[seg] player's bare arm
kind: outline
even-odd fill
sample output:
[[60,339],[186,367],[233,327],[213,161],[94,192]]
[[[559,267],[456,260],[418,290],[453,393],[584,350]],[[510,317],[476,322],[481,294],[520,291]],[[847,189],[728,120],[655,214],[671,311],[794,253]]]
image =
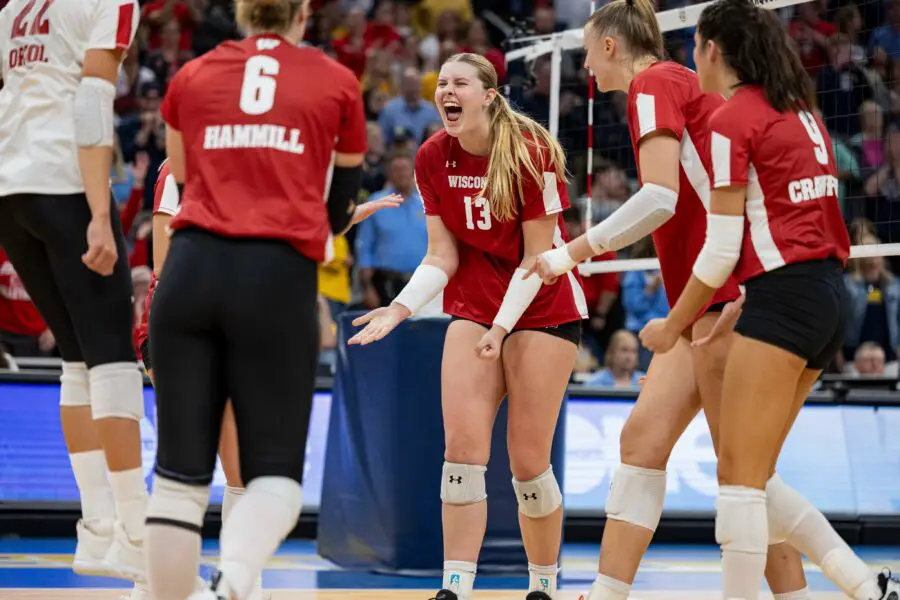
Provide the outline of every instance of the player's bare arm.
[[111,275],[117,256],[117,251],[110,221],[110,188],[109,177],[113,153],[113,106],[118,69],[124,54],[120,49],[90,49],[85,53],[81,82],[75,96],[75,128],[79,162],[85,191],[93,219],[88,229],[88,249],[82,260],[88,267],[102,275]]
[[644,137],[639,148],[640,170],[643,182],[641,189],[630,198],[616,211],[601,223],[596,225],[564,247],[548,251],[542,255],[529,273],[537,273],[548,284],[554,283],[556,277],[569,271],[578,264],[593,256],[623,248],[650,234],[665,223],[674,215],[679,189],[680,141],[668,131],[657,131]]
[[693,272],[687,285],[667,318],[651,320],[640,333],[641,342],[650,350],[656,352],[665,352],[673,347],[681,333],[733,272],[739,258],[743,236],[746,186],[733,186],[713,190],[708,218],[706,240],[693,268]]
[[365,328],[347,342],[351,345],[365,345],[381,339],[400,323],[432,301],[444,288],[457,270],[459,259],[456,239],[439,216],[428,215],[426,219],[428,235],[428,248],[424,259],[407,284],[390,306],[378,308],[352,321],[354,326],[366,324]]

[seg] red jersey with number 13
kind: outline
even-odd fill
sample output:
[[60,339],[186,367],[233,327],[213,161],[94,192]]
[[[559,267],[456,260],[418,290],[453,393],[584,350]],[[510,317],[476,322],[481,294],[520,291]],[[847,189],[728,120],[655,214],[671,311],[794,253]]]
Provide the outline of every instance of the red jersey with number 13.
[[[416,158],[416,181],[427,215],[439,217],[456,239],[460,265],[444,290],[444,313],[490,326],[496,316],[513,275],[524,257],[522,222],[554,214],[558,214],[552,247],[559,247],[567,242],[562,212],[570,206],[565,181],[558,181],[546,151],[542,187],[528,175],[523,176],[523,197],[518,199],[518,213],[513,219],[501,221],[492,216],[488,200],[478,195],[484,186],[489,158],[471,155],[463,149],[455,138],[442,131],[429,138],[420,148]],[[576,273],[570,272],[551,286],[543,286],[534,300],[517,323],[516,328],[537,328],[558,325],[587,318],[587,308],[580,278]]]
[[[711,163],[708,144],[708,118],[725,101],[721,96],[703,93],[700,89],[697,75],[689,69],[676,63],[666,61],[655,63],[637,75],[631,83],[628,94],[628,121],[635,157],[639,164],[639,143],[648,136],[658,132],[673,134],[680,142],[679,188],[675,214],[652,234],[659,260],[666,293],[670,306],[674,306],[692,275],[694,263],[704,244],[710,198],[710,177]],[[701,310],[700,316],[712,305],[734,300],[741,295],[734,277],[730,279],[716,292],[708,305]]]
[[710,119],[714,187],[746,186],[745,225],[741,255],[734,274],[742,282],[761,274],[793,263],[834,258],[845,263],[849,255],[850,242],[839,204],[837,171],[830,139],[822,122],[808,111],[778,113],[769,103],[761,87],[744,85]]
[[358,83],[352,72],[313,47],[297,47],[277,35],[261,35],[223,44],[180,69],[169,84],[161,110],[166,123],[182,133],[185,156],[185,185],[181,210],[171,223],[173,230],[195,226],[224,236],[282,239],[313,260],[323,261],[330,246],[331,233],[325,204],[334,153],[363,154],[367,148],[365,115]]

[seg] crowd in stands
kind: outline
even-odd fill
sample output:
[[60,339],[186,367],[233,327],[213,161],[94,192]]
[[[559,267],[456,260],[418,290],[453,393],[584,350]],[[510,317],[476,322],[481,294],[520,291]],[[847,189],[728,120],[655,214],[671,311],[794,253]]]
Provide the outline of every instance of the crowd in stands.
[[[550,118],[551,70],[548,55],[528,65],[506,63],[502,49],[513,19],[527,18],[529,34],[546,34],[581,25],[588,16],[587,0],[493,2],[484,0],[315,0],[306,39],[356,73],[367,111],[369,147],[360,202],[396,191],[407,199],[400,209],[380,212],[335,242],[334,260],[320,267],[323,318],[337,318],[343,311],[379,307],[394,299],[424,255],[427,241],[424,212],[413,179],[415,149],[442,126],[433,99],[439,66],[446,57],[461,51],[478,52],[492,61],[515,106],[546,124]],[[842,207],[856,244],[900,241],[900,0],[865,0],[861,5],[844,0],[816,0],[780,11],[817,92],[818,107],[834,141]],[[116,104],[117,144],[111,178],[128,238],[135,294],[135,318],[139,320],[152,266],[150,207],[158,169],[165,158],[164,125],[158,108],[173,74],[189,60],[240,34],[235,24],[233,0],[152,0],[142,3],[142,28],[121,69]],[[583,232],[582,209],[589,204],[592,222],[603,220],[636,190],[636,169],[627,127],[624,93],[598,94],[593,115],[595,160],[590,196],[586,195],[587,91],[590,81],[578,52],[565,52],[562,59],[559,111],[561,140],[567,152],[573,207],[565,216],[571,236]],[[600,385],[631,386],[637,383],[651,358],[634,335],[651,319],[667,314],[668,306],[659,272],[593,275],[584,281],[591,312],[576,378]],[[832,368],[855,374],[896,374],[900,342],[900,283],[891,272],[891,258],[852,260],[845,279],[854,305],[844,349]],[[47,356],[55,353],[55,343],[4,254],[0,254],[0,369],[8,356]],[[672,58],[692,68],[693,28],[667,33],[667,49]],[[619,254],[618,258],[653,257],[653,245],[648,239]],[[684,5],[671,0],[660,0],[660,11]]]

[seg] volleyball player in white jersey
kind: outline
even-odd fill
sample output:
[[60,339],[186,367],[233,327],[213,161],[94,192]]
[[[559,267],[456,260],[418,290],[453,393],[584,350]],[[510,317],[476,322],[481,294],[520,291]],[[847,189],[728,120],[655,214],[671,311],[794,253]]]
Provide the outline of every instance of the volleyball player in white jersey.
[[142,380],[132,342],[132,290],[122,229],[111,194],[109,178],[113,149],[113,105],[118,67],[137,30],[140,11],[136,0],[11,0],[0,13],[0,55],[4,87],[0,93],[0,240],[32,298],[56,338],[63,360],[61,383],[61,421],[81,499],[82,519],[77,525],[78,543],[74,564],[75,572],[108,575],[142,581],[144,524],[147,496],[142,467],[139,421],[144,415]]

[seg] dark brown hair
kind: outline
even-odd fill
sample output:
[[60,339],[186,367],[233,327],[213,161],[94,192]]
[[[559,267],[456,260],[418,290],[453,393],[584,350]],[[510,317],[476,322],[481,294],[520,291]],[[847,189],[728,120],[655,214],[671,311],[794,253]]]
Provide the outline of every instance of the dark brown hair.
[[698,21],[697,28],[703,46],[708,41],[713,40],[720,49],[725,63],[734,71],[742,84],[758,85],[762,87],[770,105],[779,112],[791,110],[810,110],[814,105],[814,96],[811,81],[788,38],[785,29],[774,12],[760,7],[749,0],[718,0],[703,11]]
[[238,23],[244,30],[254,33],[285,33],[290,29],[300,10],[305,10],[308,0],[236,0],[236,19]]
[[661,33],[652,0],[612,0],[593,13],[586,25],[591,34],[599,37],[608,36],[618,37],[623,41],[634,58],[649,56],[661,61],[666,58],[663,37]]

